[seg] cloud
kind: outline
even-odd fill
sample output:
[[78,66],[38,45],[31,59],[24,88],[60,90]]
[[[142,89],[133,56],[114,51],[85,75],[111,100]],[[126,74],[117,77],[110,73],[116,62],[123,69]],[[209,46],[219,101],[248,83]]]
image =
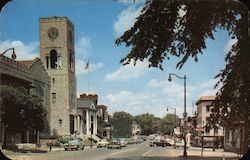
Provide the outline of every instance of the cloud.
[[[183,98],[183,92],[184,88],[183,84],[179,84],[174,82],[170,82],[167,80],[159,81],[155,79],[150,80],[147,84],[147,87],[152,88],[161,89],[162,93],[163,93],[168,96],[173,96],[174,94],[174,98],[179,97],[179,98]],[[194,86],[188,85],[185,87],[187,88],[186,95],[189,96],[191,95],[191,93],[195,88]]]
[[222,85],[223,84],[219,83],[218,87],[214,89],[215,84],[218,82],[218,79],[210,79],[206,81],[205,82],[200,84],[198,87],[200,91],[197,98],[201,97],[202,96],[212,96],[216,95],[216,94],[222,86]]
[[87,74],[89,71],[90,73],[95,71],[103,67],[103,63],[89,63],[89,70],[85,69],[87,62],[83,60],[79,59],[76,59],[76,75]]
[[183,109],[183,97],[180,99],[176,99],[175,95],[168,96],[162,93],[156,92],[151,92],[150,90],[146,90],[142,92],[137,92],[137,93],[125,90],[112,94],[109,94],[105,96],[103,100],[104,100],[103,104],[105,104],[109,107],[108,109],[111,114],[115,112],[122,111],[124,111],[133,115],[134,116],[146,113],[154,114],[154,116],[159,117],[163,117],[167,114],[169,113],[173,113],[173,111],[167,111],[167,107],[171,106],[171,108],[176,108],[176,112],[178,116],[182,117]]
[[[145,113],[149,113],[153,114],[158,117],[162,117],[169,113],[173,113],[173,111],[166,111],[167,107],[176,108],[176,112],[179,117],[183,116],[184,95],[183,88],[183,83],[179,82],[173,82],[175,81],[170,82],[166,80],[151,79],[146,85],[143,91],[134,92],[126,90],[119,91],[115,93],[110,93],[103,97],[101,101],[109,107],[109,112],[113,113],[117,111],[124,111],[129,113],[135,116],[141,114]],[[200,96],[209,95],[215,95],[216,91],[212,88],[217,81],[218,80],[210,79],[201,83],[194,85],[196,86],[191,85],[187,85],[187,103],[186,108],[188,113],[191,114],[192,112],[192,102],[196,101]]]
[[218,79],[210,79],[204,82],[199,85],[200,88],[213,88],[218,81]]
[[114,30],[115,32],[118,37],[122,35],[124,32],[132,27],[136,21],[136,18],[139,16],[142,9],[142,6],[136,9],[135,5],[131,5],[133,6],[130,6],[125,10],[121,12],[118,16],[118,20],[114,22],[114,26],[113,24]]
[[224,51],[227,53],[231,50],[232,46],[239,40],[237,39],[230,39],[227,43],[224,48]]
[[110,73],[105,76],[105,80],[112,81],[118,80],[121,81],[125,81],[131,79],[140,77],[145,75],[152,69],[148,68],[148,63],[146,62],[142,62],[138,61],[135,66],[133,64],[129,64],[129,65],[122,66],[112,73]]
[[151,108],[157,106],[154,104],[157,104],[156,98],[156,94],[152,93],[144,92],[140,92],[136,93],[129,91],[123,90],[119,92],[114,94],[109,94],[105,96],[105,104],[107,104],[111,113],[117,111],[124,111],[134,115],[142,114],[143,113],[149,112],[153,109]]
[[[33,59],[35,57],[39,57],[39,43],[37,42],[31,42],[27,44],[26,44],[19,40],[9,41],[11,40],[7,40],[0,42],[0,51],[1,53],[5,51],[5,50],[13,47],[14,49],[15,47],[15,53],[17,57],[17,60],[24,60]],[[12,53],[8,53],[13,51],[9,51],[4,54],[10,58]]]
[[90,42],[90,39],[87,37],[81,36],[77,42],[75,46],[76,54],[77,56],[81,56],[81,58],[87,58],[89,55],[90,50],[92,46]]

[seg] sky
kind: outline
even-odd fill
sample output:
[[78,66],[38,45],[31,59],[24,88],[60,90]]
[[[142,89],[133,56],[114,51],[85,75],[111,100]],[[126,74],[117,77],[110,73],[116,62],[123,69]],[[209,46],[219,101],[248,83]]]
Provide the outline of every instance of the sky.
[[[119,61],[129,53],[130,49],[122,45],[116,46],[114,41],[133,25],[139,15],[144,3],[143,0],[139,0],[134,3],[133,0],[46,0],[14,0],[6,5],[0,15],[0,53],[14,46],[18,60],[24,60],[39,57],[39,17],[67,16],[74,25],[75,31],[76,76],[77,80],[77,95],[84,93],[98,94],[98,104],[102,104],[108,106],[108,112],[111,114],[117,111],[124,111],[133,115],[133,116],[146,113],[151,113],[158,117],[162,117],[169,113],[173,113],[175,107],[178,116],[182,117],[184,108],[184,81],[176,77],[172,77],[172,81],[168,82],[168,76],[170,72],[182,77],[187,75],[187,111],[189,116],[193,114],[195,109],[195,103],[200,96],[206,96],[215,95],[217,89],[214,89],[214,85],[219,80],[213,79],[225,65],[224,59],[227,52],[235,41],[231,39],[225,31],[219,30],[215,33],[215,40],[206,39],[207,48],[203,50],[203,54],[199,56],[199,60],[197,63],[191,58],[185,63],[181,70],[176,69],[176,65],[180,59],[173,57],[163,63],[164,70],[153,68],[148,68],[148,61],[138,62],[136,66],[131,65],[123,66]],[[89,73],[84,68],[89,60]]]

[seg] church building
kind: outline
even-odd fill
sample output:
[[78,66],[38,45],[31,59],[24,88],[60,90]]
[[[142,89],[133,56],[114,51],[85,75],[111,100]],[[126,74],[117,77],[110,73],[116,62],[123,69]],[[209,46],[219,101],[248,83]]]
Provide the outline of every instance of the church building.
[[70,115],[73,114],[76,109],[76,86],[75,63],[74,38],[74,26],[67,17],[51,17],[49,18],[40,18],[40,58],[51,80],[51,86],[50,93],[51,99],[50,108],[50,114],[51,118],[49,123],[51,130],[51,134],[55,130],[58,135],[65,135],[70,134]]

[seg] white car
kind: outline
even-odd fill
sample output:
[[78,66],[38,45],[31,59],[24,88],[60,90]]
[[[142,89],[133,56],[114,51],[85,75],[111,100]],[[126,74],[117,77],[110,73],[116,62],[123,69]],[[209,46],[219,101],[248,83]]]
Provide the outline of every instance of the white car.
[[126,147],[128,142],[123,138],[121,138],[120,137],[119,142],[121,146],[122,147]]
[[100,139],[97,143],[97,148],[105,147],[108,146],[109,142],[109,140],[107,139]]
[[176,140],[176,147],[184,147],[184,140]]

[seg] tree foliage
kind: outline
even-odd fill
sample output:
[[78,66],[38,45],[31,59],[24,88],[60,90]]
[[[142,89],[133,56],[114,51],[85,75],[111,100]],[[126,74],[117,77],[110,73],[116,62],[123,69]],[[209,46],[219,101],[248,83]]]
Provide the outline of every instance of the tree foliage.
[[165,134],[169,134],[173,133],[175,127],[176,128],[178,125],[179,127],[179,117],[177,115],[171,114],[167,114],[166,116],[161,119],[161,132]]
[[115,112],[111,118],[110,117],[110,122],[113,128],[112,133],[113,136],[117,138],[126,138],[131,136],[132,134],[132,126],[133,116],[128,113],[124,112]]
[[41,98],[35,95],[31,95],[28,90],[23,87],[15,87],[3,85],[0,86],[1,104],[1,108],[0,106],[1,114],[0,112],[1,121],[10,132],[15,132],[26,131],[32,129],[38,130],[39,131],[43,131],[47,129],[48,127],[48,123],[46,117],[46,111],[43,107]]
[[[127,46],[131,46],[132,48],[129,54],[120,61],[125,65],[134,62],[135,65],[137,61],[149,60],[149,67],[156,67],[163,69],[162,65],[165,59],[169,59],[172,57],[179,57],[180,59],[176,66],[180,70],[190,56],[196,61],[198,61],[198,57],[206,47],[207,38],[214,39],[214,33],[218,30],[222,29],[227,31],[231,39],[238,39],[226,56],[225,59],[226,64],[224,69],[221,69],[216,77],[220,79],[215,87],[222,86],[218,92],[213,107],[211,117],[210,126],[214,127],[218,123],[224,125],[232,125],[232,122],[244,121],[245,125],[245,131],[248,131],[248,125],[247,112],[248,114],[247,94],[249,82],[248,77],[250,73],[248,68],[249,56],[248,16],[249,12],[247,8],[238,1],[226,0],[221,1],[183,0],[166,1],[148,0],[145,5],[140,15],[132,28],[128,30],[120,37],[116,41],[117,46],[123,43]],[[178,14],[180,11],[186,14],[183,15]],[[246,133],[244,138],[246,141],[248,133]]]
[[147,114],[138,115],[134,117],[134,121],[141,127],[141,133],[144,135],[148,135],[154,133],[155,133],[157,126],[156,128],[157,122],[157,121],[154,115],[153,114],[145,113]]

